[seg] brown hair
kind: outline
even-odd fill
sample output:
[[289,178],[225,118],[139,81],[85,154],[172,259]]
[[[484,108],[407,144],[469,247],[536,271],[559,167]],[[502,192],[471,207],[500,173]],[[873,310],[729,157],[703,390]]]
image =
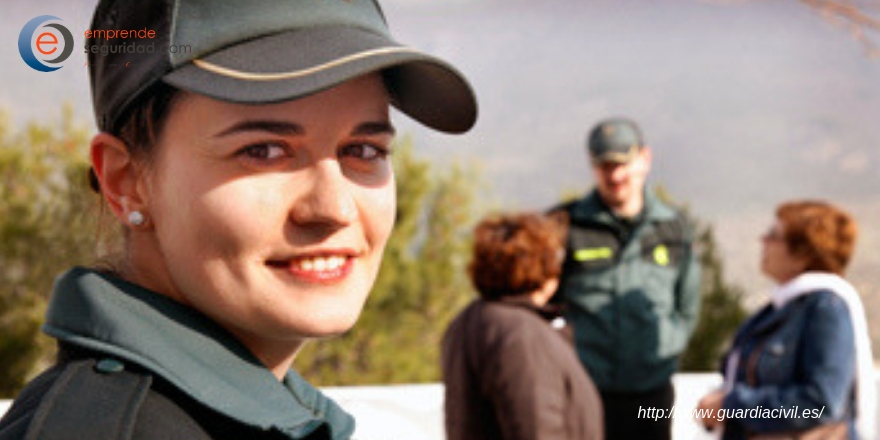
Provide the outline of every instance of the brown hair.
[[[179,95],[180,90],[160,81],[149,91],[145,93],[143,101],[121,118],[121,125],[110,133],[121,139],[126,145],[130,153],[135,159],[148,161],[152,158],[153,148],[164,126],[175,98]],[[89,171],[89,183],[94,192],[101,193],[100,183],[92,167]]]
[[857,225],[853,218],[847,213],[827,203],[819,201],[796,201],[783,204],[777,208],[776,215],[784,229],[784,240],[790,252],[794,255],[805,259],[807,263],[805,271],[822,271],[843,275],[854,250],[857,236]]
[[483,220],[475,227],[474,236],[473,258],[468,268],[472,282],[483,299],[492,300],[505,296],[513,296],[528,293],[541,287],[548,280],[560,276],[564,252],[564,241],[566,234],[567,218],[563,215],[546,216],[538,214],[527,213],[495,216]]

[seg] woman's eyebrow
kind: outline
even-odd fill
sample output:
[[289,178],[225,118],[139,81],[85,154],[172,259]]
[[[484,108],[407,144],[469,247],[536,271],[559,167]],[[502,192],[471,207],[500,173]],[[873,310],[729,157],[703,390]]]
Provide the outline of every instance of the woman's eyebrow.
[[368,122],[360,124],[352,131],[351,135],[356,136],[388,135],[393,137],[397,131],[389,121],[382,121],[380,122]]
[[298,124],[284,121],[264,120],[246,120],[238,122],[231,126],[217,133],[214,137],[222,137],[244,132],[258,131],[267,132],[279,135],[303,135],[305,132],[304,128]]

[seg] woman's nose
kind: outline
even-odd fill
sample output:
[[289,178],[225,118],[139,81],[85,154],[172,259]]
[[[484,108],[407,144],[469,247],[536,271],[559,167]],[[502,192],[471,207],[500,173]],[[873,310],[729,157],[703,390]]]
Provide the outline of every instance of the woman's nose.
[[290,217],[293,222],[300,225],[319,224],[342,226],[350,224],[357,219],[357,209],[351,189],[351,184],[344,174],[338,161],[334,159],[325,159],[318,162],[310,169],[300,188],[296,189],[299,194],[294,200],[290,213]]

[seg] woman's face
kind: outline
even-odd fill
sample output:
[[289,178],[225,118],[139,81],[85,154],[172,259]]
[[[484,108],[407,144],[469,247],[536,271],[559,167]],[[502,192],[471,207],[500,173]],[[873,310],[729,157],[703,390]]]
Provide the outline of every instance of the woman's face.
[[156,155],[142,184],[152,231],[148,239],[130,243],[130,251],[153,258],[134,258],[143,264],[133,268],[135,280],[203,312],[229,330],[266,362],[297,348],[304,339],[338,334],[350,328],[357,319],[379,269],[383,251],[393,225],[396,207],[394,178],[388,154],[394,131],[389,121],[387,95],[379,75],[360,77],[328,90],[294,101],[258,106],[225,103],[187,92],[174,106],[158,141]]
[[791,253],[784,239],[785,235],[784,227],[781,222],[777,221],[761,238],[763,244],[761,262],[761,268],[764,273],[778,283],[784,283],[803,273],[806,267],[806,263],[800,258]]

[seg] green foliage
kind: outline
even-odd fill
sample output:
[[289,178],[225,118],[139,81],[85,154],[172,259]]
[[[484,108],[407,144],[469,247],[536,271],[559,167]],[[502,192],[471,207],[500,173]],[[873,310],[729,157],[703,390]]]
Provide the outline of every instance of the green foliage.
[[686,350],[680,360],[681,371],[698,371],[717,370],[723,350],[727,348],[735,331],[746,317],[746,312],[740,302],[744,292],[740,287],[727,282],[724,277],[723,264],[718,253],[717,245],[711,226],[705,226],[699,233],[697,243],[700,250],[700,260],[702,268],[702,306],[697,326]]
[[[704,225],[694,220],[687,206],[682,206],[683,211],[691,219],[691,223],[698,225],[696,244],[702,271],[701,287],[702,303],[697,325],[686,349],[680,359],[680,370],[685,371],[716,371],[723,351],[727,348],[735,331],[746,317],[746,312],[741,303],[743,292],[740,287],[730,283],[725,279],[723,265],[711,225]],[[664,187],[658,186],[654,189],[660,199],[674,205],[671,197]]]
[[372,293],[358,322],[350,332],[336,339],[311,343],[296,357],[295,368],[311,381],[320,385],[341,385],[439,381],[439,357],[440,341],[449,321],[474,295],[466,274],[466,267],[470,253],[470,231],[476,215],[474,211],[475,176],[473,171],[457,165],[438,171],[427,162],[414,157],[410,140],[403,140],[395,149],[394,157],[398,191],[397,222],[386,249],[383,264]]
[[0,359],[0,397],[12,397],[32,373],[37,362],[48,357],[52,350],[46,338],[40,336],[39,330],[47,298],[55,277],[75,263],[82,264],[91,260],[94,254],[95,198],[87,186],[87,133],[73,126],[70,109],[65,109],[60,124],[31,124],[21,130],[12,130],[5,115],[0,114],[0,287]]

